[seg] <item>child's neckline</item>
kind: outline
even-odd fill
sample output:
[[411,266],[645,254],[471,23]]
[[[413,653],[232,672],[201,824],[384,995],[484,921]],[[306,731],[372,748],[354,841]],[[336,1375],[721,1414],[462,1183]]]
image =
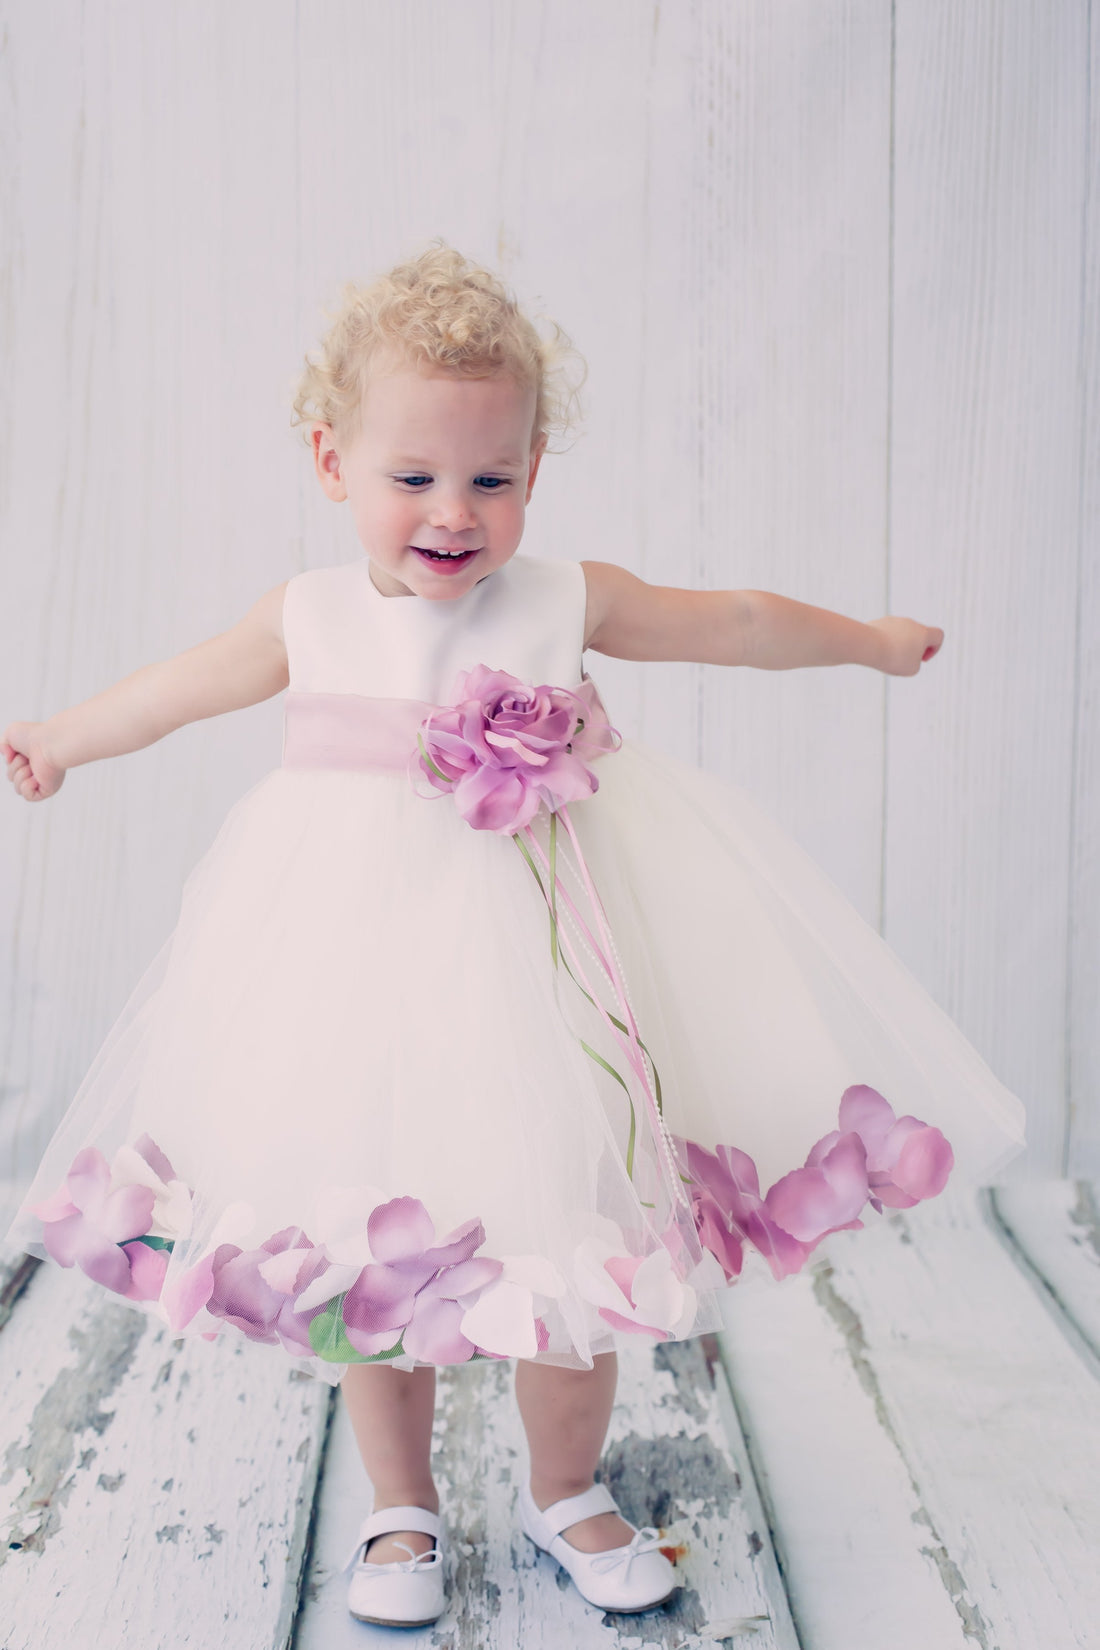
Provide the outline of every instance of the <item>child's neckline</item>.
[[[497,568],[479,580],[461,595],[444,602],[429,601],[412,591],[406,596],[388,596],[377,587],[371,575],[369,557],[364,556],[360,564],[366,575],[366,582],[374,597],[381,601],[402,600],[411,600],[422,608],[439,608],[445,610],[458,607],[486,584],[497,573],[501,572],[504,568]],[[513,557],[504,566],[510,565]]]

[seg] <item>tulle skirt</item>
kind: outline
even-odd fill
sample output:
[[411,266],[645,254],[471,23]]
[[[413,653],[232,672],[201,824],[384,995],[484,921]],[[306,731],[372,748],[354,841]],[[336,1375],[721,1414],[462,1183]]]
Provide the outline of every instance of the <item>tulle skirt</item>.
[[[180,1335],[244,1334],[332,1383],[355,1361],[384,1358],[403,1368],[512,1355],[583,1367],[630,1335],[677,1339],[720,1326],[719,1294],[749,1272],[777,1280],[799,1269],[831,1232],[934,1195],[945,1181],[988,1184],[1024,1144],[1024,1108],[824,872],[743,790],[631,740],[598,762],[599,790],[568,811],[660,1099],[658,1129],[624,1055],[622,1002],[604,988],[594,935],[559,901],[557,941],[543,882],[512,836],[470,828],[445,795],[423,796],[399,773],[273,770],[237,802],[185,885],[178,925],[136,986],[47,1148],[7,1239],[59,1264],[76,1266]],[[583,909],[585,879],[560,829],[556,864],[562,888]],[[544,807],[531,827],[548,855],[551,819]]]

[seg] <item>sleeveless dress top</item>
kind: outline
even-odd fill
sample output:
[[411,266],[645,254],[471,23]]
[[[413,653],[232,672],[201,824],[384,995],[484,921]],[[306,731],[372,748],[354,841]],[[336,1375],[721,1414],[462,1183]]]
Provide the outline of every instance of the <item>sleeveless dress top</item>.
[[354,1362],[386,1359],[401,1368],[515,1356],[580,1367],[634,1335],[676,1340],[720,1327],[722,1293],[744,1276],[780,1283],[845,1231],[961,1184],[987,1184],[1024,1145],[1023,1107],[825,873],[743,790],[621,735],[583,663],[586,585],[581,563],[517,554],[458,598],[383,597],[364,558],[289,579],[283,613],[289,672],[281,763],[238,800],[184,885],[178,924],[135,987],[48,1145],[7,1239],[62,1266],[76,1266],[178,1336],[245,1336],[332,1383]]

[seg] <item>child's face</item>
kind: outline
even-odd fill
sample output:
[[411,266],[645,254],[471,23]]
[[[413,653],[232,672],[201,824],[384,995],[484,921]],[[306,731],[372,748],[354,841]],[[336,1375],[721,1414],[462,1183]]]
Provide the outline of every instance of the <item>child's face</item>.
[[[326,494],[335,501],[349,500],[357,534],[370,562],[370,576],[382,595],[419,595],[431,600],[453,600],[510,559],[519,544],[542,449],[530,449],[536,394],[503,375],[473,380],[442,372],[422,373],[412,366],[392,364],[369,376],[359,429],[339,438],[327,424],[312,427],[316,470]],[[429,550],[471,551],[455,561],[437,561],[421,552]]]

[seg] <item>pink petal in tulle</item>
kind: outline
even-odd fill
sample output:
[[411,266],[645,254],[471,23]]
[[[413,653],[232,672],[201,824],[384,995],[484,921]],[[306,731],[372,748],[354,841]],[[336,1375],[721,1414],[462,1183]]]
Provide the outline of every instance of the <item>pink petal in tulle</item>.
[[80,1212],[68,1194],[67,1182],[63,1182],[50,1197],[36,1204],[27,1206],[28,1211],[45,1222],[56,1222]]
[[476,1348],[462,1333],[460,1326],[465,1309],[454,1300],[434,1299],[418,1303],[412,1317],[402,1336],[403,1349],[415,1358],[438,1365],[446,1365],[468,1362]]
[[170,1328],[175,1332],[182,1330],[207,1303],[214,1288],[214,1255],[212,1251],[177,1278],[164,1292],[163,1303],[166,1309]]
[[625,1317],[612,1309],[604,1307],[598,1307],[599,1316],[611,1326],[621,1331],[637,1335],[647,1335],[658,1341],[668,1340],[670,1336],[665,1330],[649,1325],[640,1323]]
[[774,1222],[802,1243],[816,1244],[826,1233],[855,1218],[867,1199],[866,1149],[857,1134],[844,1135],[821,1159],[819,1165],[792,1170],[770,1188],[764,1201],[768,1213]]
[[371,1253],[379,1263],[402,1260],[420,1255],[431,1243],[435,1235],[434,1226],[427,1211],[419,1200],[409,1197],[399,1197],[375,1209],[368,1219],[367,1230]]
[[123,1251],[130,1261],[130,1286],[123,1292],[129,1299],[154,1301],[160,1297],[169,1261],[169,1252],[162,1248],[154,1248],[136,1240],[123,1246]]

